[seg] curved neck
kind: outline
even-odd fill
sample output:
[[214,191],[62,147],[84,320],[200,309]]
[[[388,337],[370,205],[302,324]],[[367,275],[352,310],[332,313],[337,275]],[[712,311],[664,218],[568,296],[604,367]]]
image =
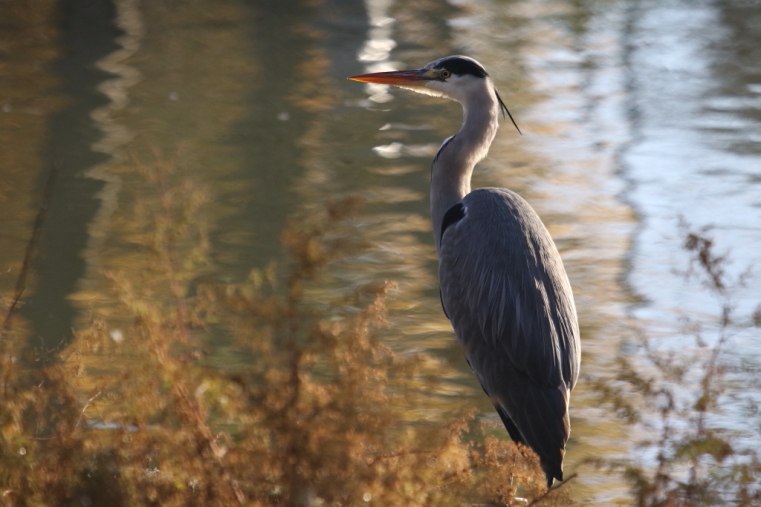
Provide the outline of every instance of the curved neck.
[[463,123],[457,134],[443,142],[432,164],[430,194],[431,216],[437,251],[439,252],[442,221],[447,210],[460,201],[471,191],[471,177],[475,164],[485,157],[495,136],[498,125],[498,116],[499,106],[490,83],[483,81],[484,89],[482,93],[470,94],[467,102],[463,101]]

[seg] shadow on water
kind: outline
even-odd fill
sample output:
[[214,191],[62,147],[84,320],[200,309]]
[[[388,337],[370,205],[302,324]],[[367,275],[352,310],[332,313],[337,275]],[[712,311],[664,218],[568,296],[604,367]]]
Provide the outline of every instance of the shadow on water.
[[95,63],[117,47],[114,39],[121,34],[113,24],[114,6],[109,0],[88,1],[66,0],[60,3],[60,29],[63,54],[52,68],[62,79],[61,93],[70,99],[70,104],[50,117],[49,134],[48,165],[55,165],[58,171],[57,183],[51,200],[34,267],[38,279],[32,296],[28,297],[21,314],[31,322],[32,329],[29,340],[30,360],[41,358],[44,363],[56,357],[48,353],[65,347],[72,339],[71,330],[78,310],[66,299],[72,293],[85,270],[85,262],[82,253],[88,241],[88,225],[99,209],[100,203],[95,197],[103,183],[84,177],[84,171],[108,158],[92,151],[90,147],[101,135],[89,115],[96,108],[108,101],[95,87],[109,75],[96,68]]

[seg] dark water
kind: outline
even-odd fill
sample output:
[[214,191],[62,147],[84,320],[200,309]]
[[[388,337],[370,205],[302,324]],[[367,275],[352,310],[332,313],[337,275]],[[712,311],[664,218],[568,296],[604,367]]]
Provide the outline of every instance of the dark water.
[[[335,274],[341,289],[373,281],[396,280],[389,340],[395,347],[428,350],[449,358],[461,374],[451,382],[452,403],[477,405],[486,415],[492,412],[460,357],[438,300],[435,252],[429,227],[427,194],[429,163],[441,140],[455,132],[461,119],[459,105],[405,92],[346,81],[346,76],[362,72],[419,66],[447,54],[468,54],[485,64],[525,135],[505,124],[474,177],[474,186],[505,186],[522,194],[541,215],[560,249],[574,289],[583,335],[585,373],[611,374],[613,355],[626,346],[633,326],[676,347],[696,347],[682,332],[685,314],[712,324],[719,307],[698,281],[679,274],[689,265],[679,232],[680,216],[697,228],[709,225],[721,251],[730,251],[732,275],[757,262],[761,244],[761,7],[757,2],[615,1],[459,1],[337,0],[290,2],[273,0],[160,2],[67,0],[56,5],[0,5],[3,64],[0,68],[0,211],[3,215],[0,287],[7,292],[15,282],[43,183],[52,164],[59,169],[59,178],[34,268],[36,291],[25,300],[23,315],[32,345],[64,346],[74,328],[99,315],[117,327],[123,325],[104,272],[140,272],[131,221],[137,200],[158,198],[160,189],[126,168],[139,164],[172,164],[175,176],[207,185],[213,198],[201,218],[209,223],[214,277],[237,280],[282,254],[277,235],[289,216],[309,213],[331,197],[358,193],[368,200],[361,230],[373,249]],[[582,382],[572,399],[573,427],[567,469],[586,456],[620,456],[628,451],[632,435],[614,416],[600,409]],[[576,495],[604,505],[625,500],[627,490],[618,480],[585,469]],[[727,360],[760,362],[759,330],[742,326],[734,333]],[[732,294],[737,314],[746,320],[760,298],[758,269]],[[746,396],[738,394],[723,416],[725,425],[752,434],[758,422],[741,416]],[[739,393],[752,392],[753,375],[738,373],[733,378]]]

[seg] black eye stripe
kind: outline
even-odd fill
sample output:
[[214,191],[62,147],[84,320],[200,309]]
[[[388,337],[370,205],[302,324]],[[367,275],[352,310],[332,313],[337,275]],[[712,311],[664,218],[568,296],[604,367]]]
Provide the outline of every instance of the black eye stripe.
[[448,71],[452,74],[459,75],[470,75],[481,78],[484,78],[488,76],[487,72],[478,64],[470,60],[455,56],[443,59],[439,61],[437,67],[440,69]]

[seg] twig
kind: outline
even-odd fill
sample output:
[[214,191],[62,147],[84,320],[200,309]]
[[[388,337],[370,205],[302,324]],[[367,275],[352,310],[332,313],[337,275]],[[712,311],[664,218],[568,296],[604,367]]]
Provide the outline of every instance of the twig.
[[18,303],[26,287],[26,282],[32,257],[33,257],[44,223],[49,204],[52,198],[53,191],[58,173],[58,168],[54,163],[49,173],[38,212],[34,224],[31,236],[27,244],[23,263],[16,282],[13,300],[6,313],[0,334],[0,340],[3,340],[11,328],[12,318]]
[[578,474],[574,473],[563,481],[557,485],[550,488],[544,493],[529,503],[528,506],[529,507],[536,505],[543,500],[549,495],[553,493],[563,487],[578,476]]
[[98,397],[102,394],[102,391],[98,391],[96,394],[89,398],[87,402],[83,407],[78,418],[76,423],[75,426],[79,425],[83,417],[85,417],[85,412],[92,402]]

